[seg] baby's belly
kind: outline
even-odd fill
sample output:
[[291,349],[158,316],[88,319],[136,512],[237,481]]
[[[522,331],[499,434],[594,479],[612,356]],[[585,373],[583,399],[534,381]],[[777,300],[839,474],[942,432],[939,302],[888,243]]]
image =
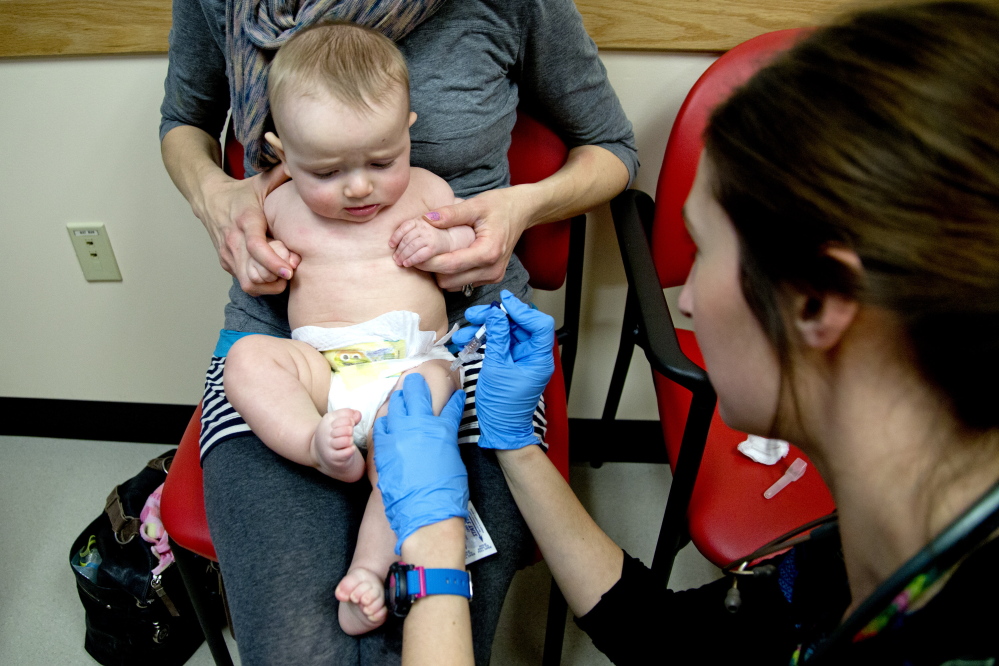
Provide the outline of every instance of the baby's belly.
[[447,329],[447,317],[443,296],[432,275],[415,269],[405,269],[379,262],[353,262],[349,265],[311,269],[301,266],[293,281],[289,297],[289,321],[293,329],[303,326],[343,327],[363,323],[393,310],[408,310],[420,315],[420,329],[443,335]]

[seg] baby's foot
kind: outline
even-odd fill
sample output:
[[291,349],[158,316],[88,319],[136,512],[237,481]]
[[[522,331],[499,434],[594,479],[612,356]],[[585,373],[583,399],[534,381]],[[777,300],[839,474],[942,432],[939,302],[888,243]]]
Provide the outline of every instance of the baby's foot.
[[324,415],[316,429],[311,442],[312,455],[317,467],[325,474],[335,479],[346,482],[355,482],[363,476],[365,469],[365,461],[359,450],[353,443],[353,430],[362,415],[354,409],[340,409]]
[[335,596],[341,602],[339,608],[339,623],[344,632],[349,635],[358,635],[372,630],[382,625],[388,615],[385,605],[383,580],[374,573],[361,567],[355,567],[349,571],[336,587]]

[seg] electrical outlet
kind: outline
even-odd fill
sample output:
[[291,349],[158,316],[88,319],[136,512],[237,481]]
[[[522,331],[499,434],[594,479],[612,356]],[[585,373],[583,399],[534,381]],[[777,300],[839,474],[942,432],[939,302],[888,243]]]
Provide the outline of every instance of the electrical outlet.
[[121,281],[122,277],[112,249],[105,225],[101,223],[67,223],[67,229],[86,281]]

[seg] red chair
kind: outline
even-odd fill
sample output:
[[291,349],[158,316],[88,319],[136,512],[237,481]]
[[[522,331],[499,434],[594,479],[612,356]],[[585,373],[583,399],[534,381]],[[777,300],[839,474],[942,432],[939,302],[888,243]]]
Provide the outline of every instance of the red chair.
[[[793,445],[786,459],[770,467],[755,463],[735,449],[746,436],[727,427],[717,414],[715,394],[703,369],[704,362],[692,331],[674,329],[662,290],[683,284],[692,264],[695,248],[683,225],[682,208],[692,184],[702,147],[702,136],[711,110],[776,54],[786,49],[804,33],[800,30],[786,30],[761,35],[738,46],[720,57],[700,78],[685,99],[671,131],[659,179],[655,202],[645,193],[631,189],[613,200],[611,208],[628,278],[629,287],[620,346],[602,420],[614,421],[635,344],[643,348],[651,364],[662,429],[673,478],[652,568],[667,582],[675,555],[689,539],[710,562],[722,567],[752,552],[773,539],[834,510],[833,498],[807,457]],[[767,501],[762,492],[776,481],[797,456],[809,462],[805,476]]]
[[[574,358],[582,276],[582,236],[586,216],[579,217],[534,228],[525,233],[517,247],[517,251],[529,273],[532,287],[545,290],[556,290],[567,281],[565,324],[559,330],[554,350],[556,372],[545,391],[548,456],[567,481],[569,468],[567,392],[571,371],[570,353]],[[196,554],[217,562],[217,557],[210,537],[204,505],[202,473],[199,456],[199,443],[201,408],[199,404],[186,429],[163,490],[161,505],[162,520],[171,540],[175,557],[185,582],[198,580]],[[556,134],[528,115],[519,112],[509,153],[512,184],[534,182],[555,172],[564,164],[568,150]],[[210,612],[202,589],[196,585],[187,586],[215,663],[229,666],[232,662],[219,625]],[[567,606],[553,580],[543,663],[555,666],[560,660]],[[231,136],[225,147],[224,164],[227,172],[238,178],[244,177],[242,148]],[[563,366],[559,352],[560,343],[566,349],[567,359]]]

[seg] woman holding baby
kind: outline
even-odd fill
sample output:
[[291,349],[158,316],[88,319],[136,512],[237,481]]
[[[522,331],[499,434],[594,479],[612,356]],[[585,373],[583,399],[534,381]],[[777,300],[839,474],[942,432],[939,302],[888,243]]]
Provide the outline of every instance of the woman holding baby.
[[[346,572],[369,489],[365,483],[345,484],[274,454],[252,434],[226,400],[221,379],[228,347],[247,333],[289,337],[286,288],[297,267],[297,255],[278,256],[268,243],[262,200],[286,179],[263,135],[271,128],[266,94],[268,66],[275,49],[297,31],[327,20],[353,21],[374,28],[396,41],[409,67],[411,106],[418,119],[411,128],[411,162],[444,178],[465,202],[431,211],[426,218],[441,226],[472,224],[476,237],[470,248],[432,259],[452,323],[458,322],[467,306],[494,301],[502,287],[529,302],[526,272],[511,252],[526,227],[573,216],[609,199],[625,187],[638,168],[631,130],[571,0],[426,0],[416,1],[310,0],[288,3],[271,0],[175,0],[161,134],[163,157],[169,173],[211,236],[223,267],[234,276],[225,322],[206,381],[202,442],[206,511],[224,576],[243,663],[391,663],[399,660],[399,624],[358,637],[346,636],[338,627],[333,590]],[[499,553],[472,565],[477,600],[471,616],[476,662],[487,663],[500,608],[514,571],[532,557],[533,543],[492,453],[471,445],[462,447],[471,498],[495,541]],[[571,149],[565,168],[539,184],[510,187],[505,156],[520,100],[564,138]],[[223,173],[218,142],[230,107],[236,138],[245,146],[248,179],[239,182]]]

